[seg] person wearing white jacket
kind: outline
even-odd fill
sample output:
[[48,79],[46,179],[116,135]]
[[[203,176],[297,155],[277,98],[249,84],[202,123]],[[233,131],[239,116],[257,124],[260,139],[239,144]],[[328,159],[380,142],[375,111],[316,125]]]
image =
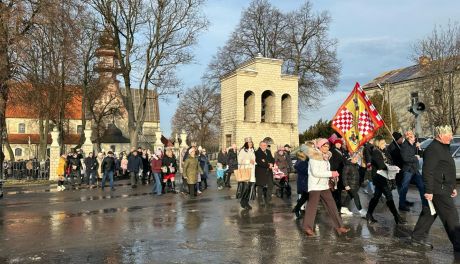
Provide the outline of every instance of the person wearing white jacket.
[[308,176],[309,174],[308,180],[309,202],[307,203],[303,225],[307,236],[314,236],[314,224],[316,216],[318,203],[321,200],[328,213],[332,220],[335,229],[339,235],[346,233],[350,230],[344,227],[342,220],[338,214],[335,201],[330,190],[329,181],[330,178],[337,178],[339,175],[337,171],[330,171],[329,159],[332,155],[329,151],[329,143],[327,139],[316,139],[316,146],[319,150],[311,148],[308,151],[309,161]]
[[250,197],[254,187],[255,179],[255,153],[252,140],[251,138],[246,138],[245,143],[243,147],[240,151],[238,155],[238,169],[251,169],[251,176],[249,182],[241,182],[242,186],[241,199],[240,204],[242,208],[248,210],[253,209],[249,204]]

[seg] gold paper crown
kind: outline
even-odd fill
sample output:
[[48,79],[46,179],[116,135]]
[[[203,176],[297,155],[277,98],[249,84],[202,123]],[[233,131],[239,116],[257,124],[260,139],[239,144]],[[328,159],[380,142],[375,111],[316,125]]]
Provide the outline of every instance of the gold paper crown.
[[435,134],[437,135],[452,134],[452,129],[450,125],[445,125],[447,126],[439,126],[435,127]]

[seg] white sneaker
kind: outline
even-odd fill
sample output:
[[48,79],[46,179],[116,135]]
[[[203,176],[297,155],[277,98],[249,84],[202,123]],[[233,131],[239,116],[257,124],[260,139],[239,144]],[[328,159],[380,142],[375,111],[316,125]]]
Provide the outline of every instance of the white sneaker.
[[341,211],[341,214],[348,215],[352,215],[354,214],[350,211],[349,210],[347,207],[342,207],[340,213]]
[[57,189],[57,191],[62,191],[62,190],[61,186],[58,186]]
[[62,192],[63,191],[67,188],[63,185],[61,187]]
[[366,218],[367,210],[363,209],[362,209],[360,210],[359,211],[359,215],[364,218],[365,216]]

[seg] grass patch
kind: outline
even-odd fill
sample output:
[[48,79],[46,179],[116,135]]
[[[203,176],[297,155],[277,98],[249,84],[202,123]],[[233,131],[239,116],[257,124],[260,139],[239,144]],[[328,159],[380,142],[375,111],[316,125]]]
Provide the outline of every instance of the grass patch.
[[33,186],[48,185],[56,183],[56,181],[46,180],[22,180],[10,179],[6,179],[3,185],[6,187],[12,187],[19,186],[17,187],[29,186]]

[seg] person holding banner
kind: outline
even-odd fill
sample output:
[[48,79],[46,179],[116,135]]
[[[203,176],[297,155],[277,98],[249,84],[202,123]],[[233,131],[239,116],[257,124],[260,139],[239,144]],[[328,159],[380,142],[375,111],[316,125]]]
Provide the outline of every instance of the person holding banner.
[[452,128],[449,126],[440,126],[435,128],[436,137],[425,150],[423,167],[422,171],[425,190],[424,198],[428,201],[428,205],[423,205],[422,210],[412,235],[412,244],[433,248],[432,245],[425,240],[433,223],[438,215],[448,235],[449,239],[453,245],[454,252],[457,258],[460,254],[460,237],[459,233],[460,229],[458,212],[453,199],[457,196],[456,183],[456,169],[454,160],[451,155],[449,149],[449,145],[452,138]]
[[394,217],[396,224],[405,224],[407,223],[399,214],[397,210],[393,199],[392,192],[392,187],[390,184],[390,180],[384,177],[388,174],[388,159],[386,155],[387,154],[385,150],[386,146],[386,141],[381,137],[379,136],[374,139],[374,148],[372,152],[372,174],[373,180],[375,187],[374,197],[370,200],[366,217],[368,223],[376,223],[377,221],[373,216],[373,212],[378,204],[382,194],[385,195],[387,208],[389,208]]
[[238,155],[238,165],[239,163],[238,171],[244,171],[245,173],[249,170],[250,177],[248,181],[246,179],[238,184],[242,184],[241,193],[241,197],[240,204],[242,208],[248,210],[252,209],[249,203],[250,198],[254,195],[255,171],[255,153],[252,140],[251,138],[246,138],[244,145],[240,151]]

